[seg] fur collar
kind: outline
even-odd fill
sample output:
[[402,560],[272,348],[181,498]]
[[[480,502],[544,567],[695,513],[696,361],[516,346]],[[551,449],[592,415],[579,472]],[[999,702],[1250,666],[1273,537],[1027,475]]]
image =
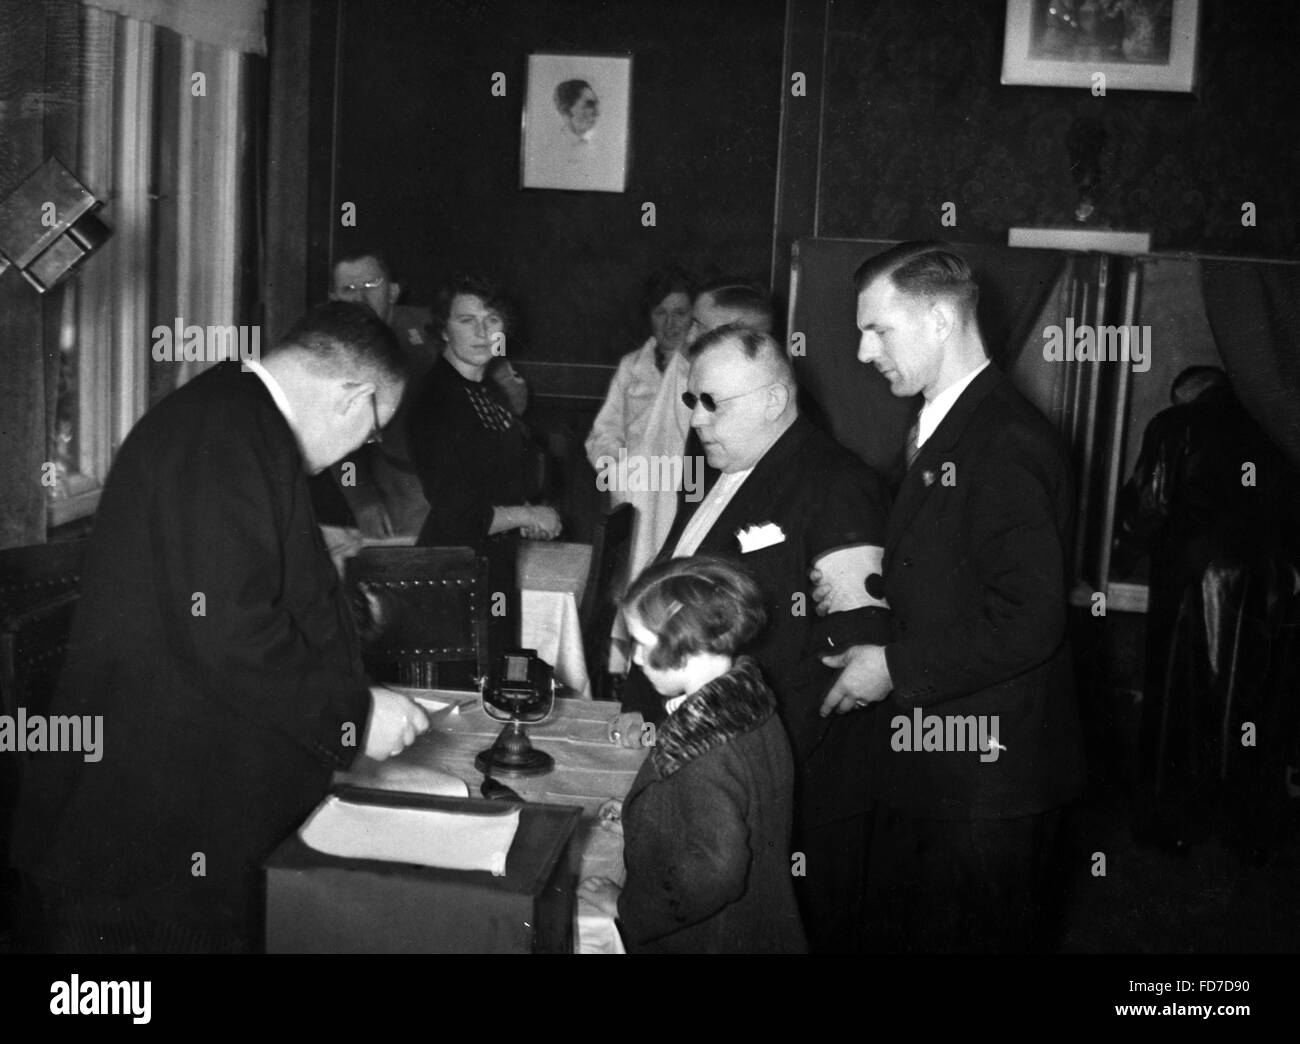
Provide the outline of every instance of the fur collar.
[[775,710],[775,700],[753,659],[741,656],[729,671],[692,694],[658,729],[650,757],[660,777],[667,778],[691,761],[762,724]]

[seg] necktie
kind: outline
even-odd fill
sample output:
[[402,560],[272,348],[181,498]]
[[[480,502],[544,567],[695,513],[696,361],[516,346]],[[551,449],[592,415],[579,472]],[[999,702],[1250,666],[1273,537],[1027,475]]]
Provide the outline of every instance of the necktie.
[[910,468],[919,454],[919,415],[909,429],[906,446],[906,457],[907,467]]

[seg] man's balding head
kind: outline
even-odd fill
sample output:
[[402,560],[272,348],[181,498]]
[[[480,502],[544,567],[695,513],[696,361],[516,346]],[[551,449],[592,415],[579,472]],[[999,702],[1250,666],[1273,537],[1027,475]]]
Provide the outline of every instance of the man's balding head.
[[796,385],[790,364],[779,344],[767,333],[728,325],[704,335],[691,348],[692,365],[688,381],[687,404],[692,407],[691,425],[698,433],[710,465],[728,473],[742,471],[754,466],[797,417]]
[[291,406],[289,422],[302,451],[305,468],[315,474],[353,452],[391,420],[401,398],[406,378],[405,362],[394,333],[368,307],[360,303],[333,301],[317,306],[303,316],[277,344],[263,355],[262,363],[279,385]]
[[691,326],[687,335],[688,343],[694,342],[704,335],[723,326],[733,325],[770,334],[773,324],[773,309],[770,297],[759,289],[749,284],[726,280],[708,284],[698,292],[693,302]]

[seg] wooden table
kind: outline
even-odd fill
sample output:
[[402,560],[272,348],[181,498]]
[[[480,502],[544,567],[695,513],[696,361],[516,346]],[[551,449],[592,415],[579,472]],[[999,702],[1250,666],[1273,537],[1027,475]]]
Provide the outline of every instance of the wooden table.
[[[555,757],[555,771],[540,777],[498,777],[527,801],[579,805],[584,810],[579,835],[582,856],[580,877],[607,876],[621,883],[624,879],[621,836],[599,825],[594,813],[606,798],[624,798],[647,752],[615,746],[608,741],[608,721],[619,711],[616,704],[574,699],[558,699],[551,720],[528,729],[533,745]],[[400,756],[380,763],[359,757],[351,772],[337,775],[336,781],[369,788],[420,792],[444,792],[445,772],[464,780],[472,797],[479,798],[482,775],[474,766],[474,755],[491,744],[502,727],[476,705],[458,711],[449,709],[434,713],[431,730]],[[613,921],[582,909],[574,932],[577,952],[618,952]],[[465,700],[465,693],[429,691],[428,696],[449,701]]]

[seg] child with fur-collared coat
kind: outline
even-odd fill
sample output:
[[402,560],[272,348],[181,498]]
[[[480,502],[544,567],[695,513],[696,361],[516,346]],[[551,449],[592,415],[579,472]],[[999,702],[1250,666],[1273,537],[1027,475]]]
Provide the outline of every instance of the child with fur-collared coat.
[[580,897],[616,917],[628,952],[805,952],[806,944],[792,889],[790,841],[793,793],[793,769],[789,745],[772,696],[755,661],[735,653],[760,631],[765,619],[760,589],[748,575],[722,559],[698,556],[658,562],[641,574],[624,598],[624,613],[635,648],[634,659],[663,698],[668,715],[654,736],[650,751],[623,803],[609,802],[601,815],[622,821],[626,881],[622,889],[605,877],[583,881]]

